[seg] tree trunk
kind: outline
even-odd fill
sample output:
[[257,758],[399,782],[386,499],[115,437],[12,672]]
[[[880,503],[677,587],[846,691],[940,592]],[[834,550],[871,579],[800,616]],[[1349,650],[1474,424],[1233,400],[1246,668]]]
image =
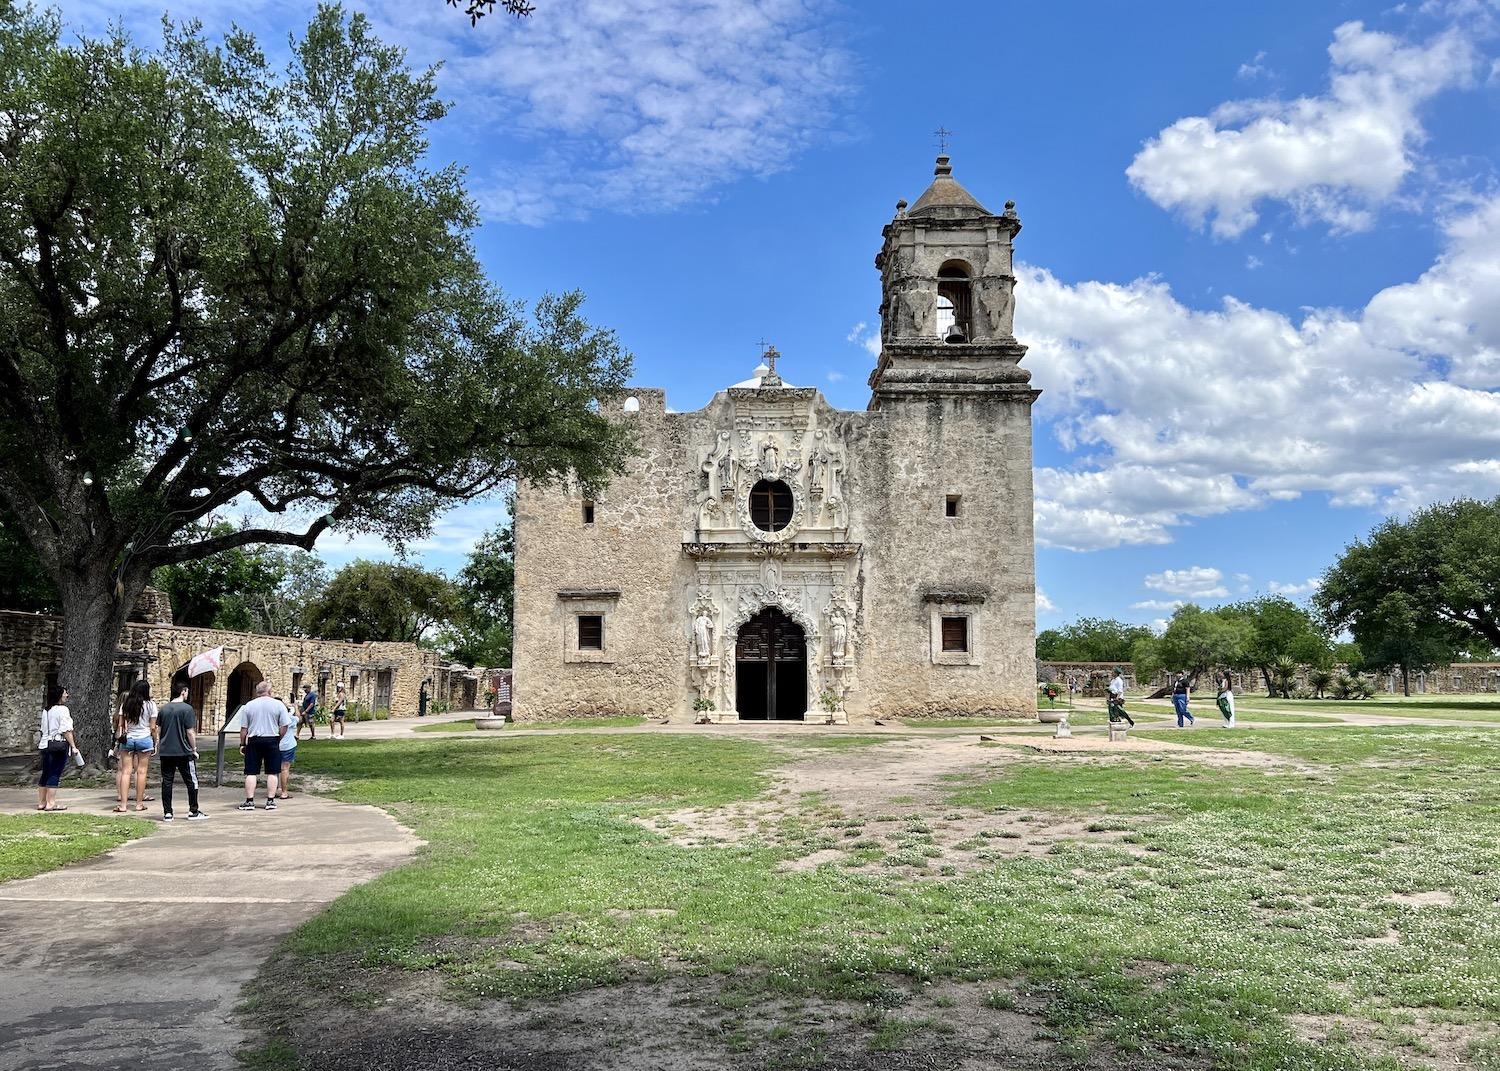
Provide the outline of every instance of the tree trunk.
[[1410,697],[1409,667],[1404,663],[1401,666],[1403,690],[1404,697]]
[[1276,698],[1276,690],[1268,666],[1263,665],[1258,667],[1261,670],[1268,693],[1268,698]]
[[114,658],[122,628],[139,587],[133,592],[127,587],[117,598],[113,577],[108,571],[90,571],[81,575],[66,577],[60,589],[63,617],[62,656],[58,682],[70,692],[69,706],[75,729],[75,740],[87,760],[103,764],[110,742],[113,708]]

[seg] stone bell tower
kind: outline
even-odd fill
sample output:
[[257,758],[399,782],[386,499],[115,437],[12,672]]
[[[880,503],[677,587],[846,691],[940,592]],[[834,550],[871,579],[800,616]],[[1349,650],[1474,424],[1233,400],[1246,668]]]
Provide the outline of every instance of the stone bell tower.
[[1013,202],[1007,201],[1002,215],[993,215],[953,178],[948,155],[937,156],[934,181],[911,207],[898,201],[896,216],[883,229],[884,244],[875,261],[882,278],[882,353],[869,382],[873,390],[870,409],[904,396],[929,396],[1009,388],[1028,393],[1029,374],[1017,366],[1026,349],[1013,337],[1014,285],[1011,246],[1021,227]]
[[878,518],[880,531],[865,540],[867,614],[886,627],[870,639],[864,680],[878,711],[886,696],[921,695],[921,704],[907,701],[907,711],[1028,712],[1034,710],[1035,583],[1031,407],[1038,395],[1020,362],[1027,349],[1014,338],[1012,243],[1021,226],[1012,201],[995,216],[953,178],[949,157],[938,155],[933,182],[909,209],[903,200],[883,230],[883,246],[875,261],[881,273],[882,349],[870,381],[872,427],[884,442],[876,463],[867,463],[862,485],[869,514]]

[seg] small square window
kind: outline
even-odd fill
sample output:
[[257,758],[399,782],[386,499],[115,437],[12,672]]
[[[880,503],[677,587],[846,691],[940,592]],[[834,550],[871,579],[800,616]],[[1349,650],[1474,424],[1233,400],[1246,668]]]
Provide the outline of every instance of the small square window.
[[947,495],[945,501],[945,516],[951,518],[959,516],[961,495]]
[[582,505],[582,520],[585,525],[593,525],[595,522],[595,503],[591,500],[585,500]]
[[603,651],[603,615],[579,615],[577,619],[578,625],[578,650]]
[[965,652],[969,651],[968,618],[964,616],[943,616],[941,622],[942,652]]

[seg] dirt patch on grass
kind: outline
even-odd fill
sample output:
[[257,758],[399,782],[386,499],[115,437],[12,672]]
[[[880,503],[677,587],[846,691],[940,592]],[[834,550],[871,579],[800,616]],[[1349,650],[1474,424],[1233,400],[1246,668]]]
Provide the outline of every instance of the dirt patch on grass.
[[1454,903],[1454,896],[1450,892],[1438,890],[1430,890],[1406,894],[1397,893],[1391,894],[1391,899],[1400,904],[1413,907],[1450,906]]
[[1498,1036],[1492,1025],[1468,1020],[1460,1013],[1449,1013],[1436,1009],[1409,1009],[1401,1008],[1382,1013],[1379,1021],[1354,1015],[1290,1015],[1288,1020],[1294,1033],[1300,1040],[1323,1047],[1343,1044],[1372,1057],[1399,1055],[1403,1067],[1440,1069],[1475,1066],[1473,1056],[1478,1047],[1494,1045]]
[[[336,988],[325,984],[272,1011],[269,1035],[260,1010],[258,1035],[271,1051],[295,1053],[296,1065],[324,1071],[416,1071],[436,1067],[481,1067],[495,1071],[741,1071],[768,1069],[819,1069],[823,1071],[976,1071],[1000,1067],[1020,1071],[1061,1067],[1097,1071],[1136,1067],[1201,1067],[1161,1053],[1122,1058],[1103,1042],[1065,1047],[1046,1026],[1042,1002],[996,983],[945,983],[923,986],[904,979],[891,981],[892,1009],[862,1001],[790,996],[774,992],[759,974],[676,976],[588,989],[557,998],[506,1001],[463,996],[433,972],[352,969],[338,973]],[[359,994],[360,1011],[336,1007],[350,991]]]
[[[776,771],[773,790],[758,799],[719,808],[681,810],[641,820],[643,824],[686,848],[759,842],[785,854],[780,869],[799,872],[831,864],[857,872],[943,878],[957,876],[1004,859],[1048,854],[1066,842],[1083,842],[1120,851],[1122,864],[1149,851],[1135,842],[1136,824],[1129,821],[1091,821],[1052,814],[977,810],[945,802],[956,782],[993,775],[1022,757],[1016,750],[981,746],[977,738],[923,738],[845,750],[788,753],[788,761]],[[1141,745],[1133,751],[1161,750]]]

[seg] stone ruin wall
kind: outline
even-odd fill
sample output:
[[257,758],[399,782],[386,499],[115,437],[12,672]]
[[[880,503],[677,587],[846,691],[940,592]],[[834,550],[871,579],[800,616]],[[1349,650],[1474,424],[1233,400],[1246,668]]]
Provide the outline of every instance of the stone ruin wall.
[[[415,716],[422,680],[432,679],[431,695],[467,699],[470,688],[469,670],[442,666],[436,653],[408,643],[351,643],[139,622],[126,624],[118,646],[147,660],[116,668],[143,671],[158,702],[165,702],[173,674],[197,654],[223,645],[224,663],[207,688],[200,714],[205,727],[217,729],[231,712],[226,710],[230,675],[243,663],[272,683],[273,693],[284,700],[290,696],[294,668],[301,667],[303,683],[315,684],[325,674],[329,693],[335,683],[356,678],[350,690],[350,700],[374,709],[378,670],[391,669],[391,717]],[[56,617],[0,610],[0,751],[21,751],[35,746],[35,732],[48,674],[57,670],[61,659],[62,620]],[[75,719],[88,714],[74,710]]]

